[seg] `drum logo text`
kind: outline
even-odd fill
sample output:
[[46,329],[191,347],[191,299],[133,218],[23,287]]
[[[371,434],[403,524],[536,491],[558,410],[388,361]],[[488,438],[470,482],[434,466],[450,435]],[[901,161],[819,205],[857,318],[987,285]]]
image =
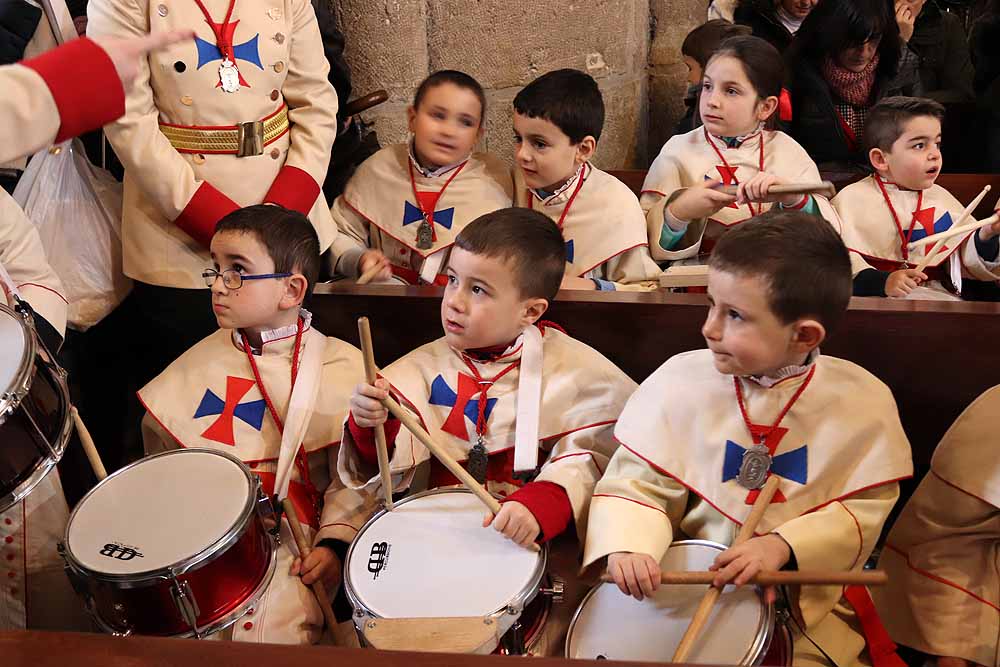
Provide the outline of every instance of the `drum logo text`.
[[100,555],[124,561],[131,560],[136,557],[142,558],[143,554],[134,548],[117,543],[104,544],[104,547],[99,551]]
[[387,563],[391,545],[386,542],[375,542],[372,546],[368,563],[368,571],[373,573],[373,580],[378,578],[379,574],[385,567]]

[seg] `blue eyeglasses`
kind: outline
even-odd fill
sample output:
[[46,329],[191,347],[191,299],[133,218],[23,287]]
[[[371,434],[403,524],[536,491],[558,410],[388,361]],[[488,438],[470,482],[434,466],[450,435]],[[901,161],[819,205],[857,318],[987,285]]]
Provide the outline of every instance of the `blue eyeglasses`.
[[220,272],[214,269],[207,269],[203,271],[202,276],[205,281],[207,287],[212,287],[217,278],[221,277],[226,288],[232,290],[237,290],[241,288],[244,281],[249,280],[274,279],[279,278],[289,277],[293,275],[292,273],[278,273],[247,275],[241,274],[237,269],[230,269]]

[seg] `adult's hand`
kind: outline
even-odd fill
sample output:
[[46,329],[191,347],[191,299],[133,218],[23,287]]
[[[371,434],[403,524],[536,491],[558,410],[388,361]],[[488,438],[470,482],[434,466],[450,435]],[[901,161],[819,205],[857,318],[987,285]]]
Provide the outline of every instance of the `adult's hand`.
[[194,37],[194,30],[178,30],[162,33],[151,34],[135,39],[94,39],[96,43],[104,49],[114,65],[124,87],[128,88],[137,76],[140,62],[148,53],[162,49],[174,44]]
[[896,0],[895,5],[895,17],[899,30],[901,39],[905,44],[909,42],[913,35],[916,16],[907,0]]

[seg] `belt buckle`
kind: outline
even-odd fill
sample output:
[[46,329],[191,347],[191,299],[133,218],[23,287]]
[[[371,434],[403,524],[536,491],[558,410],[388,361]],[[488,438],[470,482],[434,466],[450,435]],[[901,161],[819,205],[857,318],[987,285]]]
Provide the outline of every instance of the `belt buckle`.
[[241,123],[237,127],[237,143],[238,143],[236,155],[238,158],[243,157],[263,155],[264,139],[264,122],[259,120]]

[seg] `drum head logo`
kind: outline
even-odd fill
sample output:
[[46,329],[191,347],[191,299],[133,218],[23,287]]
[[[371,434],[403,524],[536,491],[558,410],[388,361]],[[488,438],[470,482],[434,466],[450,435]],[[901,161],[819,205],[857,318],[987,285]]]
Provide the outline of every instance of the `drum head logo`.
[[387,564],[391,545],[386,542],[377,542],[372,545],[367,570],[373,574],[373,580],[377,578]]
[[108,543],[99,551],[100,555],[124,561],[128,561],[137,557],[142,558],[143,554],[133,547],[124,545],[119,543]]

